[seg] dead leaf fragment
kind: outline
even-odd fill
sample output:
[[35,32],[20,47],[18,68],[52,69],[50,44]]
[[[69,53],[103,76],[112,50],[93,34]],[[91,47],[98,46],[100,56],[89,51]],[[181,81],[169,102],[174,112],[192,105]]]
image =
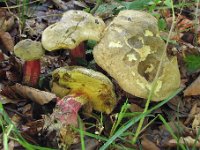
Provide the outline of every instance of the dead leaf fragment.
[[[196,149],[197,148],[200,148],[200,143],[198,139],[197,141],[190,136],[186,136],[188,137],[180,137],[179,141],[177,142],[180,144],[185,144],[190,147],[191,147],[195,144]],[[178,145],[176,140],[174,139],[172,139],[168,141],[168,146],[172,147],[176,147]]]
[[193,21],[182,15],[181,14],[178,18],[176,27],[179,31],[180,32],[186,31],[194,26],[194,25]]
[[192,109],[191,109],[189,114],[188,117],[184,123],[184,125],[188,125],[194,117],[197,112],[197,103],[195,103],[192,107]]
[[157,145],[145,137],[143,137],[142,140],[141,145],[142,143],[142,149],[145,150],[161,150],[156,146]]
[[192,128],[196,130],[198,134],[198,130],[200,126],[200,114],[196,114],[194,117],[194,119],[192,123]]
[[52,100],[57,98],[56,95],[49,92],[43,91],[41,91],[37,89],[27,86],[22,85],[17,83],[18,84],[16,84],[13,86],[12,87],[13,90],[20,95],[33,101],[40,104],[41,105],[43,105],[50,102]]
[[143,112],[144,109],[139,106],[138,105],[133,103],[134,104],[131,104],[129,109],[130,109],[131,112]]
[[18,101],[10,99],[0,94],[0,102],[3,104],[14,103],[15,105]]
[[[86,137],[84,140],[85,140],[85,149],[89,150],[93,150],[97,149],[98,145],[99,145],[99,141],[95,139]],[[79,144],[73,144],[70,148],[74,150],[77,150],[81,149],[81,143],[77,143]]]
[[199,87],[200,83],[200,76],[198,76],[198,77],[192,84],[188,86],[184,92],[184,96],[200,95],[200,85]]
[[14,21],[14,16],[11,16],[13,15],[9,13],[6,9],[2,8],[0,8],[0,31],[9,31],[11,29],[15,22]]
[[10,34],[7,32],[0,31],[0,44],[4,46],[2,47],[5,48],[5,51],[13,51],[14,49],[14,42]]

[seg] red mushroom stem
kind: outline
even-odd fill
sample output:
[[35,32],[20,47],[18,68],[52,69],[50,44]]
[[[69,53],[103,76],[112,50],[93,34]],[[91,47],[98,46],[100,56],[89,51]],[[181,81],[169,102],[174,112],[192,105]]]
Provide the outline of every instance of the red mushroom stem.
[[85,53],[85,49],[84,42],[81,42],[77,47],[70,51],[71,65],[77,65],[78,62],[76,61],[79,59],[85,59],[86,54]]
[[0,52],[0,62],[2,62],[4,60],[4,56],[2,52]]
[[25,63],[23,67],[24,71],[23,69],[23,79],[24,83],[30,86],[31,86],[35,87],[37,84],[39,79],[41,66],[40,64],[40,60],[38,58],[37,60],[25,61]]
[[82,106],[83,105],[78,99],[82,98],[81,97],[69,96],[65,96],[65,97],[59,100],[59,98],[57,103],[56,106],[56,110],[55,108],[53,115],[54,113],[55,119],[56,119],[60,121],[63,125],[70,125],[77,126],[78,124],[78,112]]

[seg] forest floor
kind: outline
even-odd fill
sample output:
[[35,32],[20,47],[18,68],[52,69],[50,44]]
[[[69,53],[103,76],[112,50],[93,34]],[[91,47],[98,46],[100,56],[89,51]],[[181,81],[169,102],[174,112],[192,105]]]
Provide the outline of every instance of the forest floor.
[[[28,149],[32,150],[51,149],[84,149],[88,150],[99,149],[140,149],[144,150],[187,149],[200,149],[200,46],[200,5],[199,0],[185,0],[181,1],[175,0],[135,0],[131,1],[93,0],[21,0],[17,1],[13,0],[4,0],[0,2],[0,138],[0,149],[9,150],[16,149]],[[95,16],[99,16],[107,24],[123,10],[134,10],[147,12],[152,15],[157,19],[160,36],[166,44],[166,51],[169,58],[173,57],[177,58],[180,75],[180,86],[173,91],[167,98],[157,101],[151,101],[151,94],[155,89],[150,89],[148,96],[144,98],[129,93],[120,86],[113,75],[109,75],[109,71],[103,70],[95,61],[93,55],[93,48],[99,43],[91,40],[84,42],[85,55],[83,59],[76,60],[74,61],[69,51],[62,49],[55,51],[46,51],[40,61],[41,67],[39,71],[39,78],[34,81],[34,74],[29,81],[37,83],[31,84],[24,81],[25,69],[25,61],[17,56],[14,52],[17,43],[23,40],[28,39],[40,42],[42,38],[42,33],[47,27],[60,21],[63,13],[69,10],[79,10],[90,13]],[[62,110],[57,110],[61,98],[52,87],[53,83],[57,80],[57,76],[52,76],[52,72],[56,69],[60,67],[72,66],[72,64],[100,72],[111,81],[114,86],[114,99],[112,111],[107,113],[101,112],[104,108],[93,110],[100,105],[96,106],[85,105],[78,112],[74,112],[75,118],[75,122],[70,122],[69,118],[63,122],[56,121],[52,119],[57,111],[63,116]],[[177,77],[177,73],[169,69],[167,73],[171,75],[171,79],[166,81],[170,85],[174,83],[173,77]],[[129,81],[134,83],[137,90],[137,81]],[[63,92],[67,89],[59,89]],[[85,75],[81,81],[85,80]],[[98,80],[94,77],[94,82]],[[93,90],[97,88],[95,84]],[[69,107],[67,105],[64,110]]]

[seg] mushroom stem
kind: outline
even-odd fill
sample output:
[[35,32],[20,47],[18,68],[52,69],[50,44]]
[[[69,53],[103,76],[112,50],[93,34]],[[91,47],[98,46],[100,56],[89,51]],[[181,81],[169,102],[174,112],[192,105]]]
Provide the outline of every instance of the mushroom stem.
[[85,59],[85,51],[84,42],[81,42],[77,47],[70,51],[71,65],[75,65],[79,62],[76,62],[80,59]]
[[86,102],[84,98],[80,96],[68,95],[59,100],[58,101],[56,105],[56,110],[55,108],[54,114],[56,118],[57,119],[64,125],[70,125],[77,126],[78,124],[78,112],[80,109]]
[[37,60],[25,61],[25,63],[23,67],[24,71],[23,69],[23,82],[28,85],[30,86],[34,86],[33,87],[37,85],[39,79],[41,66],[40,64],[40,60],[38,58]]

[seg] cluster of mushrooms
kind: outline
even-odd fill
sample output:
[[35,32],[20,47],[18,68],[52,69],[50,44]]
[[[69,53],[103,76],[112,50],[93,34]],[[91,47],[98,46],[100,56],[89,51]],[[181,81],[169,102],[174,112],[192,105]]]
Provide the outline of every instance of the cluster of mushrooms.
[[[110,76],[114,78],[123,90],[133,95],[146,99],[152,87],[153,81],[160,63],[162,60],[161,73],[157,80],[152,101],[161,101],[167,97],[179,87],[180,83],[180,75],[176,57],[168,58],[165,49],[165,43],[160,37],[157,25],[157,20],[151,15],[145,12],[132,10],[124,10],[119,13],[107,27],[101,18],[93,16],[87,12],[76,10],[71,10],[64,13],[60,21],[51,25],[44,30],[41,43],[29,40],[23,40],[16,44],[14,51],[15,55],[25,60],[24,69],[24,82],[32,86],[36,85],[39,77],[40,69],[40,64],[39,60],[44,54],[44,50],[51,51],[62,49],[68,49],[73,62],[78,58],[85,58],[84,41],[91,40],[97,41],[97,44],[94,48],[93,53],[94,59],[98,65],[104,69]],[[60,120],[64,125],[71,124],[77,126],[77,114],[82,105],[89,104],[94,110],[110,114],[114,108],[117,102],[112,82],[102,73],[89,69],[77,66],[57,68],[52,74],[52,92],[62,99],[57,102],[55,110],[52,115],[54,119]],[[32,66],[32,68],[26,69],[27,65]],[[164,54],[164,58],[160,57]]]

